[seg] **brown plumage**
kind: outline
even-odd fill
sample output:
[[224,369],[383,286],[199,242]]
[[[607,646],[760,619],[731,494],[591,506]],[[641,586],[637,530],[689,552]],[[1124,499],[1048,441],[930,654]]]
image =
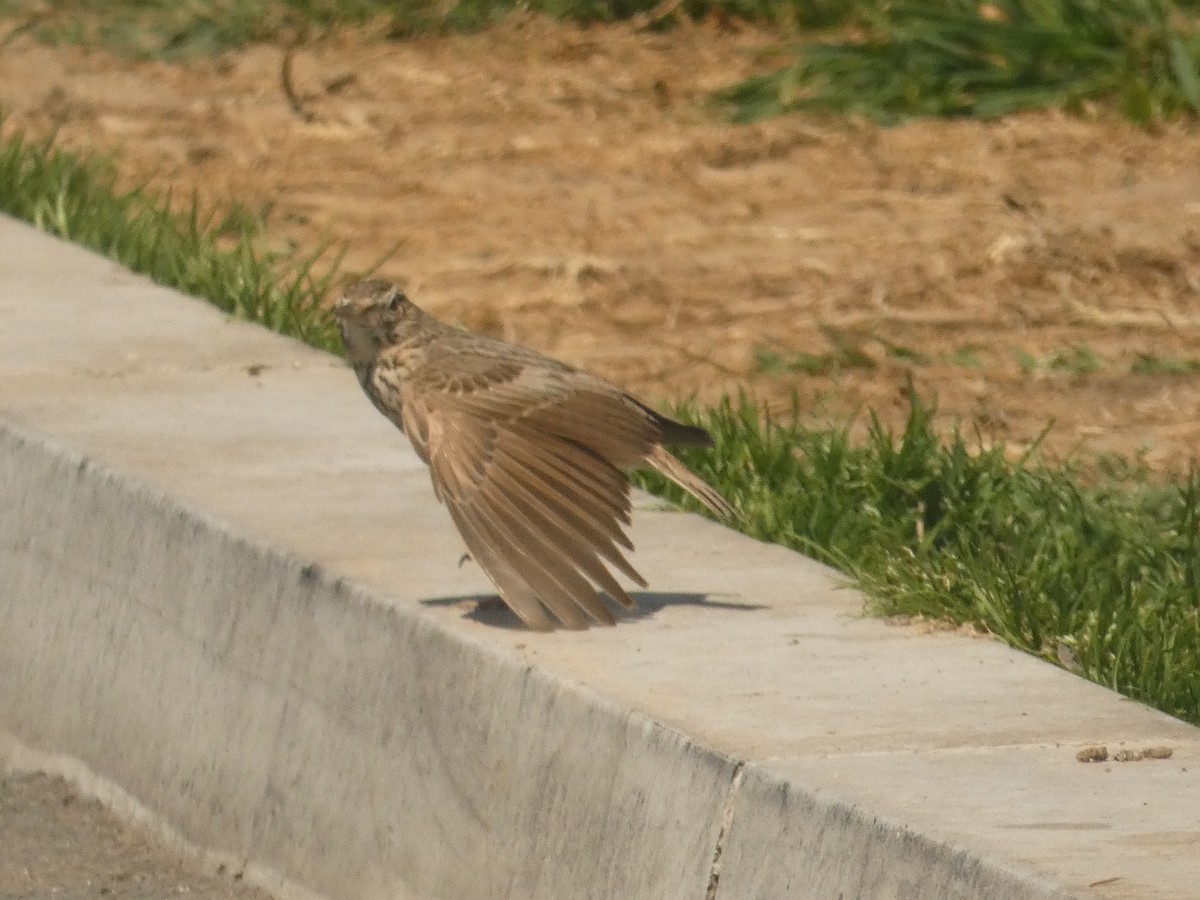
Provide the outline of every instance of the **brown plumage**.
[[665,475],[723,519],[733,512],[721,496],[682,465],[662,445],[712,446],[707,432],[663,417],[607,382],[525,348],[462,331],[435,320],[410,302],[395,284],[373,279],[351,287],[333,308],[350,361],[365,392],[380,412],[408,436],[416,452],[429,467],[436,496],[446,505],[472,556],[498,588],[500,597],[530,628],[545,630],[554,627],[546,609],[565,627],[581,630],[593,621],[613,625],[614,618],[597,594],[597,587],[628,607],[634,603],[604,564],[610,565],[644,588],[646,583],[621,552],[634,549],[622,527],[630,523],[630,486],[624,471],[647,466]]

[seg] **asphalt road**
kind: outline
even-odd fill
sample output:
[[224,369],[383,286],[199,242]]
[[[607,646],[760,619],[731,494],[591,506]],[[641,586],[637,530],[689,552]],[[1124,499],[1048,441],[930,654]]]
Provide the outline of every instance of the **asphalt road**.
[[0,779],[0,900],[82,900],[86,898],[121,898],[125,900],[157,900],[185,896],[198,900],[270,900],[268,895],[239,880],[236,873],[208,872],[197,860],[187,859],[136,830],[127,827],[95,801],[80,795],[64,780],[43,775],[11,775]]

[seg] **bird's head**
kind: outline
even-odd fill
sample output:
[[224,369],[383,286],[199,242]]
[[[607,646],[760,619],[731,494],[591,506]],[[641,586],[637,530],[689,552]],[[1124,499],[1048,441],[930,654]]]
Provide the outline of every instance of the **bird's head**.
[[408,325],[423,317],[420,310],[409,300],[399,286],[386,280],[370,279],[350,286],[332,308],[331,312],[337,323],[350,361],[355,364],[371,361],[381,349],[402,339]]

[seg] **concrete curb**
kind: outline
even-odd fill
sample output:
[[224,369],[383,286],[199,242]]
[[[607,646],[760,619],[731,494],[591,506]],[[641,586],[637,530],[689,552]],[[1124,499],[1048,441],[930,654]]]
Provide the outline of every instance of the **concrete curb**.
[[[637,620],[581,634],[530,635],[470,601],[490,590],[474,566],[457,567],[460,545],[419,464],[335,360],[131,276],[108,261],[0,218],[0,650],[0,719],[10,763],[69,759],[200,846],[249,862],[276,882],[329,898],[378,898],[1195,897],[1200,871],[1200,731],[984,639],[914,633],[860,617],[860,600],[817,563],[643,501],[633,533],[639,566],[661,593],[641,593]],[[1078,764],[1074,750],[1089,742],[1172,745],[1172,760],[1110,765]]]

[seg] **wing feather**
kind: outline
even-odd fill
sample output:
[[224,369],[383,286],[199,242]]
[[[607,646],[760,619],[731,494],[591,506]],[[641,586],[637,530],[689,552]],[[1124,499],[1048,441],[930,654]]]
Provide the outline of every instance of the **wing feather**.
[[510,499],[489,491],[477,493],[474,502],[460,507],[466,517],[473,517],[477,526],[498,536],[507,543],[512,552],[504,560],[514,567],[536,592],[539,599],[568,628],[585,629],[588,623],[581,610],[585,610],[602,624],[613,624],[615,620],[599,598],[590,583],[579,572],[570,559],[528,523],[527,519]]
[[591,465],[590,454],[585,448],[561,441],[545,446],[540,445],[535,438],[528,438],[510,451],[516,453],[518,448],[537,454],[534,465],[541,464],[549,475],[589,506],[605,514],[621,525],[630,525],[632,507],[629,497],[628,481],[625,475],[615,468],[599,469]]
[[630,485],[622,470],[646,459],[658,440],[657,428],[642,410],[610,387],[563,366],[533,366],[487,357],[487,346],[475,356],[460,347],[440,364],[422,368],[429,376],[409,385],[404,405],[407,430],[423,438],[435,491],[449,510],[472,555],[496,585],[501,596],[530,627],[547,628],[546,609],[567,628],[586,628],[590,619],[610,625],[615,621],[596,588],[629,607],[634,602],[607,566],[611,566],[642,587],[647,584],[621,552],[633,546],[623,528],[631,519]]
[[554,627],[543,606],[530,586],[505,559],[505,553],[497,545],[492,537],[485,536],[470,517],[463,516],[455,503],[446,505],[472,556],[496,586],[502,599],[528,627],[541,631],[550,630]]
[[518,477],[504,466],[498,466],[492,476],[495,485],[515,506],[519,504],[521,513],[531,529],[545,542],[554,541],[564,558],[625,606],[633,606],[633,601],[600,561],[598,557],[606,545],[610,547],[612,542],[588,532],[586,525],[572,518],[563,507],[538,495],[528,480]]
[[656,430],[650,420],[633,407],[621,396],[589,390],[578,390],[562,400],[542,405],[524,416],[523,423],[544,433],[554,435],[585,447],[620,469],[634,467],[649,453],[656,440]]
[[545,613],[531,608],[530,597],[536,597],[566,628],[586,628],[589,618],[608,625],[615,621],[597,592],[597,586],[623,605],[632,606],[633,600],[604,564],[609,563],[643,587],[647,583],[618,549],[631,545],[621,526],[629,521],[629,484],[623,473],[596,452],[556,434],[535,430],[536,423],[481,417],[468,404],[443,402],[426,404],[423,431],[427,435],[431,473],[437,495],[446,504],[468,548],[513,610],[532,627],[545,627]]
[[[462,491],[451,473],[443,484],[443,494],[447,506],[474,556],[477,546],[484,551],[476,559],[496,584],[507,603],[509,594],[520,595],[527,589],[568,628],[585,629],[588,623],[577,596],[581,588],[591,592],[594,605],[600,602],[586,581],[573,570],[568,572],[560,559],[548,558],[538,551],[547,551],[511,513],[495,509],[494,498],[475,490]],[[514,611],[524,619],[521,609],[514,604]],[[608,612],[601,607],[600,619]],[[436,466],[438,458],[435,454],[432,465]]]
[[[589,476],[587,470],[577,470],[575,480],[569,480],[547,462],[548,455],[541,448],[524,441],[508,441],[506,457],[511,462],[503,468],[503,477],[517,490],[535,495],[538,502],[554,520],[556,529],[567,535],[578,534],[587,549],[597,553],[643,588],[648,584],[618,549],[617,545],[633,550],[632,543],[620,527],[621,518],[617,511],[593,505],[581,486]],[[632,605],[624,591],[615,591],[606,583],[601,586],[624,605]],[[619,511],[627,517],[629,502],[627,488],[619,495],[622,501]],[[594,467],[604,466],[603,460],[594,460]]]
[[560,499],[614,541],[629,549],[634,549],[620,526],[629,522],[631,505],[625,476],[581,448],[570,446],[546,446],[537,442],[536,437],[517,433],[519,439],[506,443],[505,452],[514,464],[525,468],[538,476],[531,479],[542,491]]

